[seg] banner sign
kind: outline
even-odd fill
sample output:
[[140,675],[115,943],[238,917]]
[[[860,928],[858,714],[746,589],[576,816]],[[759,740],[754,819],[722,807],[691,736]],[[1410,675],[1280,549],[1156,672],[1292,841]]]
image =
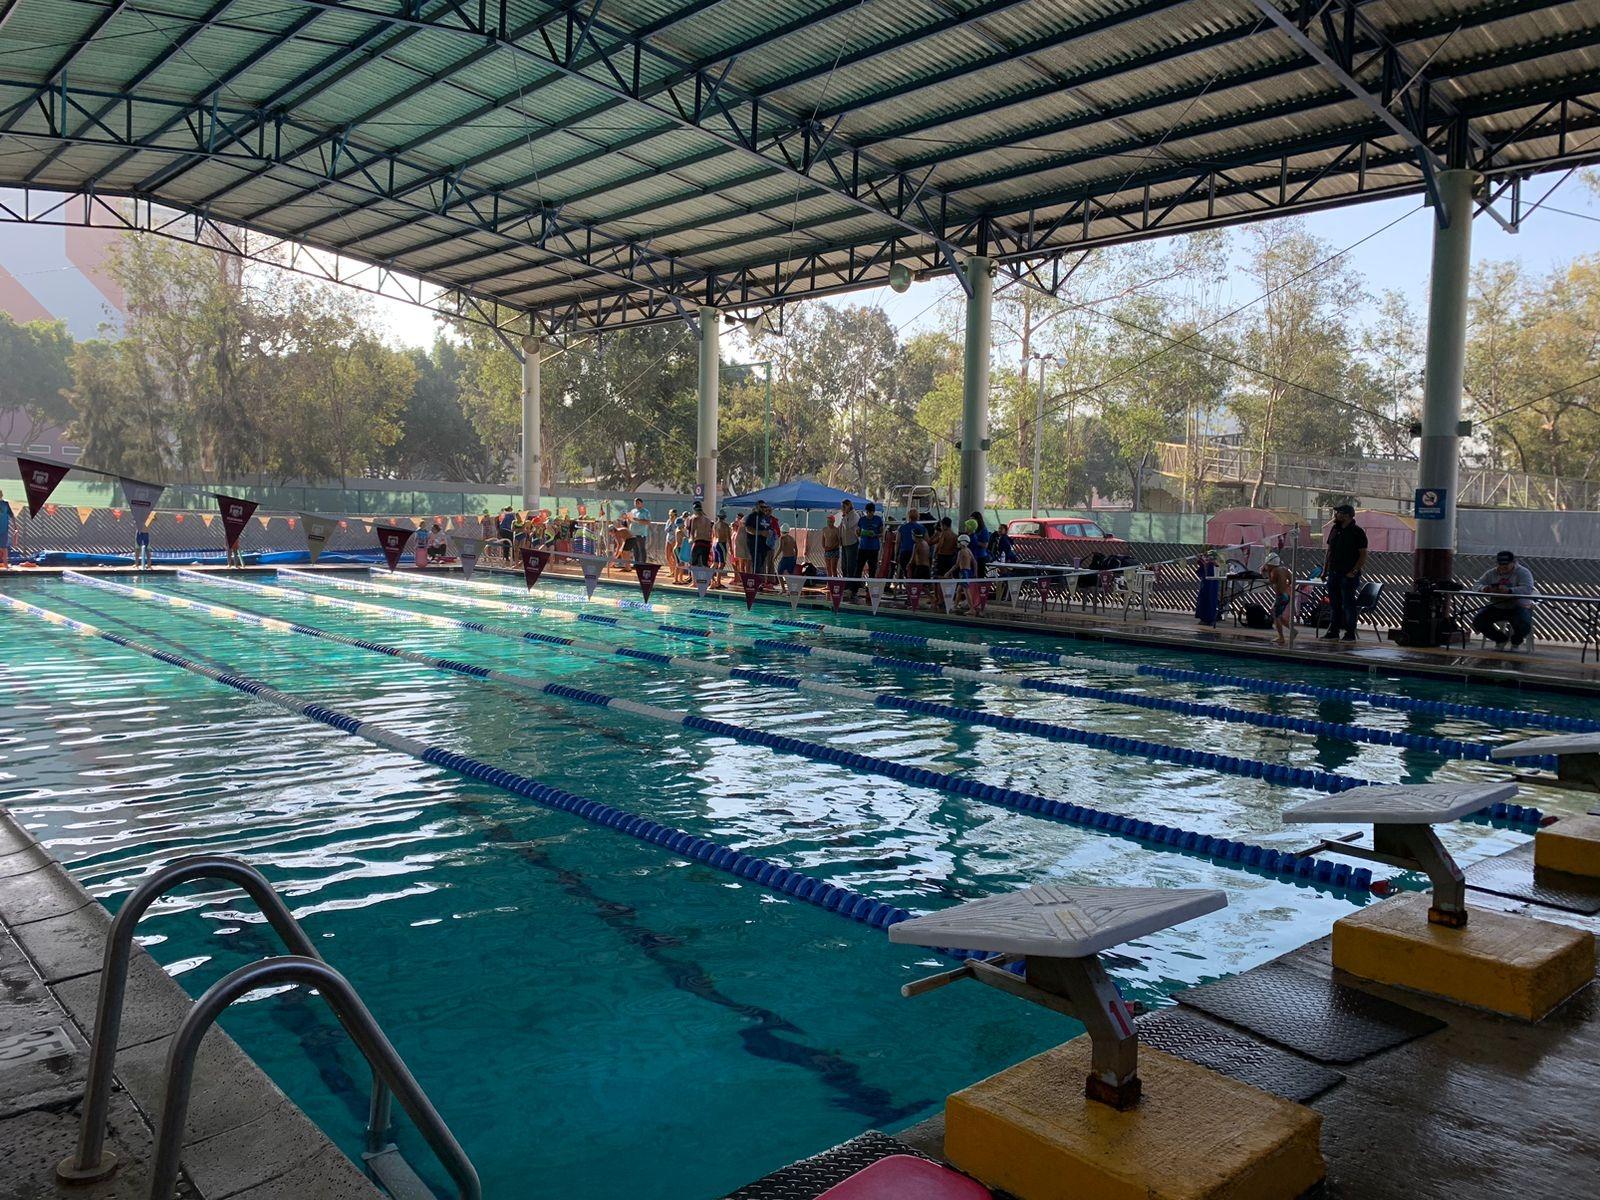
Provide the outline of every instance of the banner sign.
[[990,585],[985,583],[969,583],[967,587],[968,599],[974,615],[982,615],[989,599]]
[[606,560],[602,556],[584,555],[579,557],[583,576],[586,596],[592,599],[597,587]]
[[529,549],[524,552],[523,565],[524,575],[527,588],[531,591],[537,582],[551,558],[551,551],[539,549]]
[[415,529],[403,529],[399,527],[379,524],[375,526],[375,532],[389,569],[392,573],[397,567],[406,545],[415,533]]
[[703,599],[706,595],[713,575],[712,568],[705,566],[691,566],[690,571],[698,596]]
[[869,577],[866,581],[866,588],[869,598],[872,614],[877,615],[881,599],[888,581],[886,578],[876,577]]
[[70,470],[69,466],[20,457],[16,459],[24,487],[30,517],[35,516],[57,486]]
[[785,591],[788,595],[792,613],[797,610],[797,603],[803,592],[806,577],[798,574],[790,574],[783,577]]
[[119,480],[129,508],[133,511],[140,524],[144,524],[164,490],[164,485],[148,483],[122,476]]
[[481,536],[452,533],[447,534],[447,542],[455,553],[464,579],[470,580],[475,570],[475,566],[485,539]]
[[921,582],[910,582],[907,588],[908,603],[910,610],[914,612],[919,610],[920,602],[925,585]]
[[650,563],[641,563],[634,566],[643,598],[648,601],[660,568],[660,564]]
[[844,590],[843,580],[838,579],[830,579],[827,584],[827,592],[832,609],[836,614],[839,610]]
[[952,579],[939,579],[938,586],[943,598],[945,611],[953,609],[958,586],[957,581]]
[[259,506],[257,502],[237,498],[218,493],[213,493],[222,516],[226,547],[231,550],[237,548],[238,541],[251,516]]
[[333,519],[307,513],[299,513],[299,518],[307,543],[310,563],[314,565],[325,546],[328,538],[337,526],[337,522]]
[[750,572],[741,572],[738,577],[747,603],[747,610],[753,609],[754,602],[760,586],[758,576]]

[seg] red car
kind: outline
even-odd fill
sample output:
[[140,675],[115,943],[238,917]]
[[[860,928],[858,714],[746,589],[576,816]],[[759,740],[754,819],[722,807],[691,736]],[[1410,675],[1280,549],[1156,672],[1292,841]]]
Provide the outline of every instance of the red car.
[[1132,554],[1128,543],[1106,532],[1092,519],[1085,517],[1016,518],[1004,526],[1013,539],[1014,553],[1019,560],[1061,565],[1077,565],[1079,561],[1096,553],[1120,556]]

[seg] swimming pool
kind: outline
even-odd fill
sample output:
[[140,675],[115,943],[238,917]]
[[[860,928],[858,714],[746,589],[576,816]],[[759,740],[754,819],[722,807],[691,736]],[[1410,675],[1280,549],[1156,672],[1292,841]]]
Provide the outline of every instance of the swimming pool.
[[[196,849],[244,854],[279,885],[326,955],[359,989],[478,1166],[487,1196],[710,1197],[870,1126],[893,1128],[933,1112],[947,1092],[1071,1035],[1071,1023],[982,988],[954,988],[902,1001],[898,985],[948,962],[886,941],[883,930],[288,713],[146,656],[8,612],[0,622],[0,656],[9,704],[0,740],[2,800],[111,908],[153,865]],[[679,726],[75,582],[6,580],[6,591],[43,608],[271,683],[277,689],[768,859],[904,909],[921,912],[1039,881],[1225,887],[1229,909],[1140,943],[1113,964],[1125,994],[1152,1003],[1192,983],[1238,971],[1318,936],[1362,898],[1355,891],[1300,882]],[[528,604],[526,592],[384,580],[376,593],[354,575],[277,581],[290,592],[379,607],[381,613],[159,575],[141,586],[371,641],[924,767],[1175,826],[1264,844],[1281,835],[1278,812],[1309,792],[1258,779],[825,695],[693,674],[677,665],[418,622],[417,614],[538,629],[591,644],[761,667],[815,680],[1255,760],[1384,781],[1504,777],[1503,768],[1402,747],[1348,741],[897,668],[757,650],[756,636],[861,651],[858,641],[772,625],[784,612],[723,600],[726,622],[695,616],[706,603],[657,594],[667,613],[584,606],[572,581],[542,582],[532,603],[616,620],[578,622],[463,604]],[[320,1004],[289,994],[241,1005],[223,1024],[331,1135],[354,1153],[365,1116],[366,1069]],[[1251,691],[909,648],[894,655],[1427,736],[1504,741],[1498,723]],[[213,895],[185,895],[155,907],[140,928],[146,946],[192,993],[275,946],[259,917]],[[828,623],[990,641],[1131,663],[1169,661],[1155,651],[845,615]],[[1295,680],[1456,701],[1460,686],[1294,667]],[[1462,821],[1444,835],[1464,860],[1525,841],[1526,832]],[[1259,679],[1284,678],[1282,666],[1198,653],[1182,663]],[[1583,700],[1495,691],[1484,702],[1584,716]],[[1549,811],[1578,811],[1571,799],[1547,788],[1523,797]],[[427,1150],[403,1137],[413,1163],[427,1163]]]

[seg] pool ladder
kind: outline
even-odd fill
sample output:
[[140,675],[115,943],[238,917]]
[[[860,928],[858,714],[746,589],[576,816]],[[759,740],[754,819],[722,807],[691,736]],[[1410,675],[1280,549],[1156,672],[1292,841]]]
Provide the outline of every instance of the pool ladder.
[[228,882],[246,891],[291,953],[243,965],[213,984],[195,1003],[173,1037],[165,1068],[165,1084],[149,1193],[151,1200],[171,1200],[178,1183],[181,1145],[196,1058],[204,1034],[232,1003],[258,987],[287,983],[311,986],[325,999],[374,1072],[363,1160],[382,1186],[399,1200],[421,1200],[433,1196],[389,1140],[392,1100],[395,1096],[456,1184],[460,1200],[481,1200],[481,1186],[472,1164],[348,980],[323,960],[298,922],[261,872],[240,860],[218,855],[195,855],[169,863],[136,888],[112,920],[106,941],[77,1149],[56,1168],[63,1183],[89,1183],[108,1178],[117,1168],[117,1157],[103,1145],[135,926],[151,904],[176,887],[199,880]]

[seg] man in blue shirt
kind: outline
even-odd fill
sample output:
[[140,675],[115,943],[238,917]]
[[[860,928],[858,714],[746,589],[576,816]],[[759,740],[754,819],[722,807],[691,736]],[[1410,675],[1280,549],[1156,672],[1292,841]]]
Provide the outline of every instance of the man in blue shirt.
[[909,568],[915,543],[916,532],[920,527],[919,511],[914,507],[909,507],[905,521],[898,528],[896,561],[901,577],[909,577]]
[[[875,503],[868,501],[858,524],[858,568],[860,577],[871,577],[877,574],[877,565],[881,551],[884,522],[882,515],[876,512]],[[857,588],[851,585],[848,595],[852,603],[856,602]]]

